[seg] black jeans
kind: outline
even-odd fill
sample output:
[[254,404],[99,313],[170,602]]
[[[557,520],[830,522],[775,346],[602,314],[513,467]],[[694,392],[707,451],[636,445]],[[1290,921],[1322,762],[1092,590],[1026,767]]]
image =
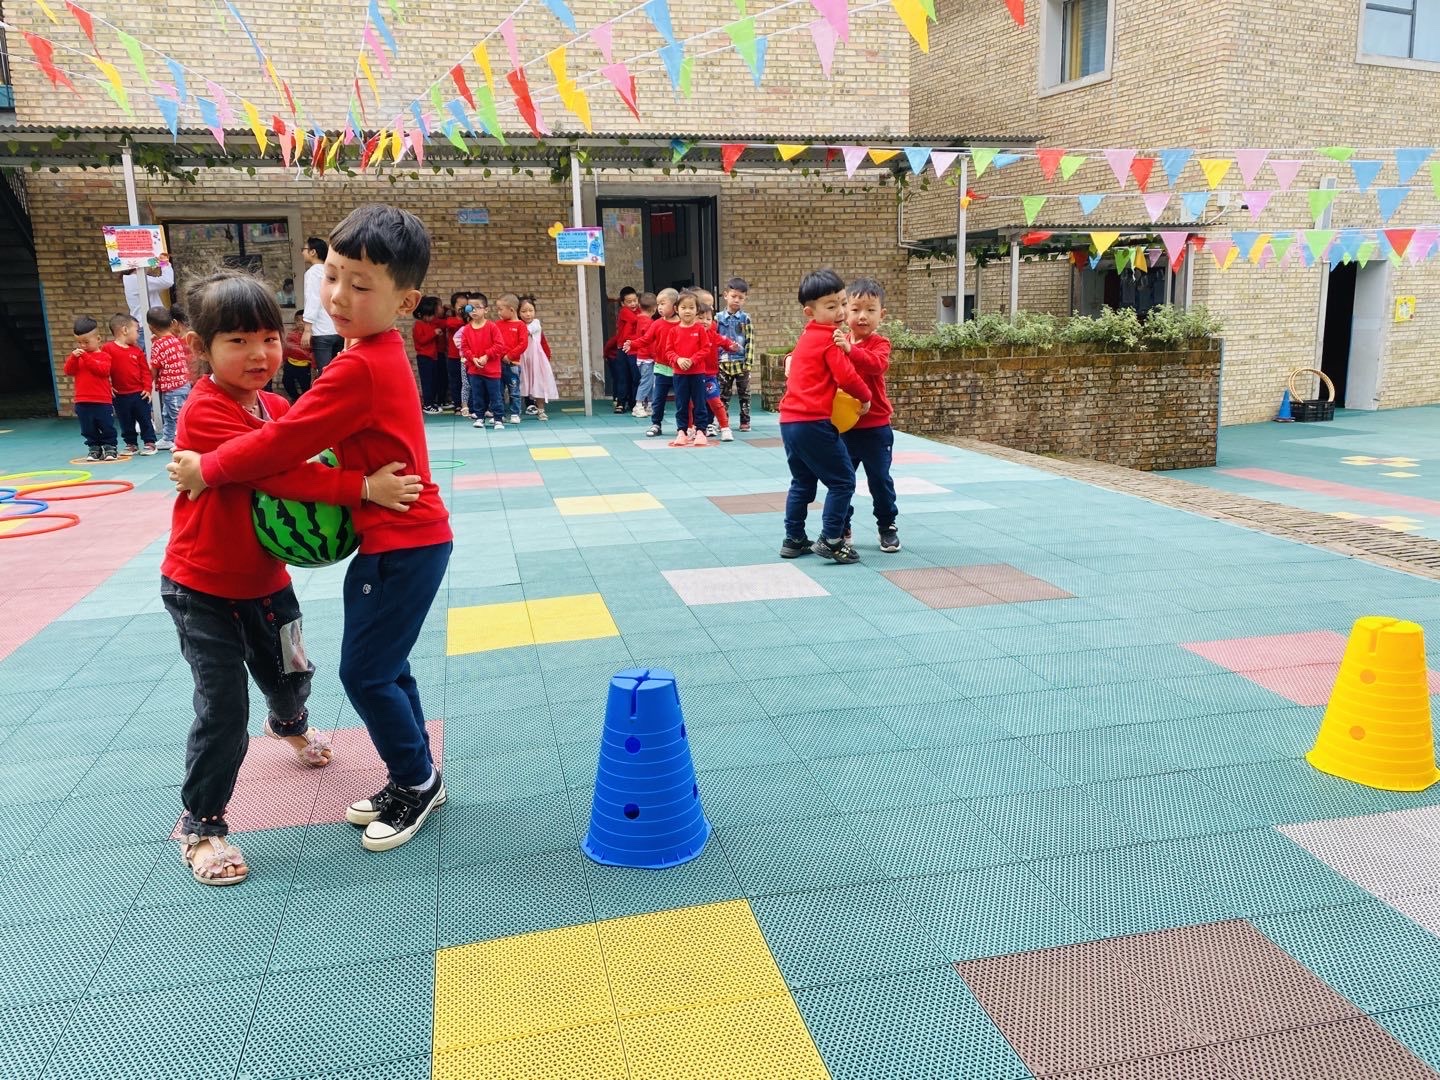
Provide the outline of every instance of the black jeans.
[[[864,469],[878,529],[882,531],[895,525],[898,512],[895,489],[890,469],[893,449],[893,428],[888,424],[871,428],[854,428],[840,435],[854,467]],[[853,504],[846,518],[846,527],[849,528],[853,514]]]
[[719,376],[719,384],[722,401],[726,408],[730,407],[732,390],[738,393],[741,424],[749,424],[751,420],[751,405],[750,374],[748,370],[737,372],[727,372],[722,370]]
[[152,417],[152,403],[141,392],[125,394],[117,394],[114,398],[114,407],[120,434],[128,447],[135,448],[141,443],[152,446],[156,441]]
[[322,373],[325,366],[345,348],[344,339],[341,335],[311,335],[311,347],[315,363],[315,372],[317,376]]
[[780,423],[781,436],[792,478],[787,497],[785,512],[786,538],[797,539],[804,538],[808,504],[816,498],[818,481],[828,488],[822,511],[821,538],[835,540],[842,536],[849,513],[855,485],[854,468],[838,431],[829,420]]
[[310,388],[312,377],[312,369],[308,366],[304,367],[293,365],[286,361],[283,365],[282,381],[286,394],[293,404],[305,392]]
[[[449,403],[458,411],[462,398],[461,390],[462,380],[467,377],[463,370],[462,361],[456,358],[450,358],[445,361],[446,372],[448,376]],[[443,387],[440,396],[444,397]]]
[[444,391],[444,372],[439,361],[431,356],[417,355],[416,361],[421,387],[421,407],[439,407]]
[[76,416],[80,423],[83,437],[88,448],[92,451],[98,451],[104,448],[117,448],[117,439],[114,422],[114,411],[112,405],[107,403],[82,403],[76,402],[74,407]]
[[247,668],[266,699],[271,727],[285,735],[302,734],[309,729],[306,710],[314,669],[305,656],[300,630],[300,607],[291,586],[258,600],[231,600],[199,592],[161,576],[161,597],[177,628],[181,651],[193,673],[195,718],[187,742],[186,773],[181,792],[183,806],[182,833],[224,837],[229,831],[224,815],[248,747],[249,695]]

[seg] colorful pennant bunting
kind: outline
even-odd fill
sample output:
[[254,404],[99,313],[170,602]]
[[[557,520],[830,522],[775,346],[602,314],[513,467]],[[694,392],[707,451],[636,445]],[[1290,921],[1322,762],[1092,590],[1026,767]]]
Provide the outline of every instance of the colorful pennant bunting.
[[1220,159],[1208,158],[1200,158],[1199,164],[1205,176],[1210,190],[1216,189],[1228,173],[1234,163],[1232,159],[1226,158]]
[[723,171],[728,174],[732,171],[736,163],[744,152],[747,144],[743,143],[728,143],[721,146],[721,162]]
[[1407,184],[1416,174],[1434,152],[1434,148],[1396,148],[1395,157],[1399,184]]
[[1329,188],[1325,189],[1314,189],[1308,192],[1308,203],[1311,216],[1317,227],[1321,218],[1333,203],[1337,194],[1336,189]]
[[1061,157],[1060,164],[1060,172],[1063,180],[1070,180],[1078,170],[1089,158],[1085,155],[1066,154]]
[[1032,195],[1023,197],[1022,201],[1025,218],[1027,226],[1032,226],[1048,198],[1043,195]]
[[1097,256],[1103,256],[1108,249],[1117,241],[1120,235],[1119,231],[1090,232],[1091,242]]
[[918,0],[890,0],[893,7],[921,52],[929,52],[928,34],[928,22],[926,14]]
[[1391,187],[1377,189],[1376,194],[1377,203],[1382,222],[1388,225],[1391,219],[1408,196],[1411,189],[1407,187],[1389,188]]
[[53,59],[53,45],[49,40],[31,33],[22,31],[24,37],[36,59],[37,64],[56,89],[62,85],[74,92],[78,92],[69,78],[55,66]]
[[823,19],[815,19],[808,26],[814,44],[824,77],[828,79],[832,77],[833,61],[838,35],[833,26]]
[[937,179],[942,178],[952,165],[962,154],[957,151],[943,151],[937,150],[932,152],[930,159],[933,170]]
[[1258,222],[1260,216],[1268,206],[1275,192],[1266,190],[1258,191],[1242,191],[1242,198],[1254,222]]
[[1143,193],[1147,192],[1149,182],[1158,159],[1154,157],[1141,156],[1135,158],[1131,163],[1129,171],[1131,176],[1135,178],[1139,190]]
[[613,63],[613,30],[611,22],[605,22],[589,30],[589,36],[599,49],[607,64]]
[[1058,167],[1065,154],[1065,150],[1058,148],[1039,148],[1037,152],[1037,160],[1042,174],[1047,181],[1053,181]]
[[1102,194],[1081,194],[1076,197],[1083,215],[1087,216],[1099,207],[1105,196]]
[[839,39],[846,44],[850,42],[848,0],[811,0],[812,5],[815,9],[835,31]]
[[1264,149],[1240,149],[1235,152],[1235,158],[1245,187],[1253,187],[1256,177],[1268,158],[1269,151]]
[[1162,168],[1167,176],[1167,181],[1170,186],[1175,186],[1193,156],[1193,151],[1186,149],[1174,148],[1161,151],[1159,156]]
[[1156,222],[1165,211],[1170,201],[1171,197],[1169,193],[1145,194],[1142,199],[1151,223]]
[[1107,149],[1104,153],[1118,185],[1123,189],[1127,183],[1130,167],[1138,152],[1133,149]]
[[1378,176],[1384,164],[1381,160],[1374,160],[1354,159],[1349,162],[1358,188],[1362,192],[1367,192]]

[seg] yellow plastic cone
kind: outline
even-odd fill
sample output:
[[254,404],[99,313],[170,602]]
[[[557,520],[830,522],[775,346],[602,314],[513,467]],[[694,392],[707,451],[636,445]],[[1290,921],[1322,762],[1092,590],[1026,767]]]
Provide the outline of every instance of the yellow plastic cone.
[[1306,758],[1318,770],[1366,786],[1393,791],[1420,791],[1440,780],[1436,765],[1423,630],[1417,623],[1369,615],[1354,624],[1314,747]]

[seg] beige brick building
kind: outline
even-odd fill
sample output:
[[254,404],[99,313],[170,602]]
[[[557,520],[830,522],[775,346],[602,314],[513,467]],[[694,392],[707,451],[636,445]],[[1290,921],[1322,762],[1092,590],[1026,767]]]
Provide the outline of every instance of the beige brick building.
[[[1173,0],[1027,0],[1025,28],[1014,26],[1002,5],[939,0],[930,51],[911,64],[911,129],[989,131],[1025,136],[1090,157],[1069,182],[1046,182],[1033,158],[971,181],[972,191],[991,198],[971,204],[971,237],[1002,243],[1027,228],[1018,195],[1049,194],[1034,227],[1060,232],[1118,228],[1136,239],[1163,227],[1227,237],[1232,229],[1272,232],[1313,226],[1305,193],[1333,177],[1340,192],[1332,208],[1332,227],[1376,228],[1380,223],[1373,194],[1360,194],[1349,166],[1318,155],[1315,148],[1340,144],[1356,147],[1356,158],[1385,161],[1375,187],[1398,186],[1394,148],[1440,146],[1440,118],[1426,106],[1440,91],[1440,12],[1424,0],[1408,15],[1409,0],[1346,0],[1338,4],[1285,0],[1263,6],[1226,0],[1200,10]],[[1226,322],[1222,419],[1229,424],[1273,416],[1288,371],[1324,359],[1325,370],[1348,383],[1348,405],[1357,409],[1440,402],[1440,259],[1394,267],[1382,259],[1337,271],[1237,264],[1223,274],[1204,253],[1192,260],[1191,296]],[[1239,148],[1274,148],[1273,157],[1305,161],[1289,192],[1275,195],[1256,225],[1243,207],[1241,178],[1235,167],[1212,195],[1201,224],[1181,225],[1176,198],[1159,225],[1152,225],[1132,179],[1121,197],[1103,148],[1132,148],[1150,156],[1165,148],[1190,148],[1199,157],[1230,157]],[[1108,258],[1099,272],[1070,270],[1066,264],[1022,262],[1019,306],[1062,314],[1096,300],[1118,284]],[[910,195],[905,212],[907,242],[955,236],[955,189],[941,187]],[[914,264],[909,275],[907,315],[914,323],[934,319],[954,290],[954,263]],[[1424,169],[1390,226],[1435,225],[1440,214]],[[1008,259],[980,271],[978,311],[1005,311],[1009,302]],[[1208,190],[1200,168],[1192,161],[1174,191]],[[1417,297],[1415,319],[1396,324],[1393,301],[1402,296]],[[1073,195],[1105,192],[1105,202],[1083,217]],[[1252,189],[1279,186],[1265,167]],[[1323,306],[1330,307],[1329,344],[1322,342]],[[1157,166],[1149,191],[1169,191]]]

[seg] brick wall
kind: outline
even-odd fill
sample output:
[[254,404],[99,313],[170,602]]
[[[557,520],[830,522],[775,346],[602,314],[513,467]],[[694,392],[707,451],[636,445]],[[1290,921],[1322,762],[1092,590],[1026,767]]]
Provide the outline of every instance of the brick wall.
[[[1079,348],[1070,352],[1035,355],[1024,349],[996,348],[955,353],[896,351],[885,378],[895,411],[894,426],[904,432],[975,437],[1028,452],[1082,457],[1143,470],[1163,470],[1214,466],[1216,458],[1220,361],[1218,344],[1201,342],[1185,352],[1108,353]],[[783,354],[767,354],[762,365],[762,395],[766,409],[775,409],[783,389]]]

